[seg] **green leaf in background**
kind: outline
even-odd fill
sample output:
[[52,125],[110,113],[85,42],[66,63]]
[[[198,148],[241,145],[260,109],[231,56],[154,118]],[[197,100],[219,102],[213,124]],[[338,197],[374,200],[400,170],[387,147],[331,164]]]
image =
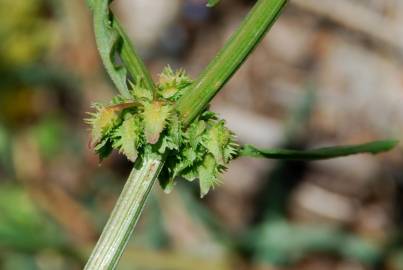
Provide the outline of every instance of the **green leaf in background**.
[[246,156],[260,158],[278,159],[297,160],[317,160],[328,159],[351,155],[365,153],[375,154],[388,151],[394,148],[398,144],[398,140],[385,140],[375,141],[363,144],[339,146],[319,148],[317,149],[303,151],[303,150],[275,149],[259,149],[252,145],[244,145],[240,151],[240,156]]
[[207,7],[213,7],[217,5],[220,1],[221,0],[208,0]]

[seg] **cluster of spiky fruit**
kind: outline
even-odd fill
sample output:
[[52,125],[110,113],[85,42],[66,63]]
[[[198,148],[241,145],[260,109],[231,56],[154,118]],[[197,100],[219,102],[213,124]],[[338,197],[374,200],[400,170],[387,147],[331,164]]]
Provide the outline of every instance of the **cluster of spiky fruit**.
[[234,139],[233,133],[227,129],[223,120],[219,120],[213,112],[207,111],[203,113],[187,127],[183,126],[180,116],[175,109],[175,101],[179,99],[187,87],[191,85],[192,81],[182,70],[175,72],[169,66],[161,73],[156,91],[144,88],[141,81],[131,86],[132,100],[125,99],[120,96],[114,98],[108,106],[94,104],[95,111],[87,121],[92,127],[91,143],[101,160],[110,154],[114,148],[126,156],[130,161],[134,162],[148,154],[166,155],[166,162],[159,176],[160,183],[164,190],[170,192],[175,182],[175,178],[180,176],[190,181],[198,178],[202,197],[218,183],[219,175],[232,158],[236,156],[239,148]]

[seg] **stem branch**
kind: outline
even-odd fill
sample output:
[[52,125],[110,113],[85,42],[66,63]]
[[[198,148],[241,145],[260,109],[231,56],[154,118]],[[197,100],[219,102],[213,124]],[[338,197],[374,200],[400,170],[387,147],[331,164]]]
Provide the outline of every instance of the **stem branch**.
[[252,9],[237,30],[231,37],[217,55],[201,74],[193,85],[190,90],[185,93],[178,102],[177,109],[182,115],[185,124],[189,123],[203,111],[210,101],[233,75],[257,45],[269,28],[276,20],[281,11],[287,2],[287,0],[259,0]]

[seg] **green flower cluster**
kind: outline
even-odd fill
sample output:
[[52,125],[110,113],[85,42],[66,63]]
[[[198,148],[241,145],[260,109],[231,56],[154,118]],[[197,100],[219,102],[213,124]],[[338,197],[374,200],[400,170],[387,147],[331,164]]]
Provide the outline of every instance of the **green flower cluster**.
[[87,121],[92,127],[91,143],[101,160],[110,154],[114,148],[126,156],[130,161],[134,162],[145,155],[153,153],[166,156],[166,163],[160,174],[159,179],[161,185],[165,191],[169,192],[174,185],[176,176],[180,176],[190,181],[199,179],[202,197],[219,182],[219,174],[224,170],[226,165],[238,154],[239,146],[235,143],[233,133],[227,129],[223,120],[219,120],[213,112],[207,111],[203,113],[187,127],[183,126],[179,115],[175,108],[175,102],[192,82],[190,78],[182,70],[175,72],[167,66],[160,76],[156,92],[143,87],[141,81],[131,85],[131,93],[134,98],[129,100],[119,96],[113,99],[110,105],[106,106],[98,104],[94,105],[95,110]]

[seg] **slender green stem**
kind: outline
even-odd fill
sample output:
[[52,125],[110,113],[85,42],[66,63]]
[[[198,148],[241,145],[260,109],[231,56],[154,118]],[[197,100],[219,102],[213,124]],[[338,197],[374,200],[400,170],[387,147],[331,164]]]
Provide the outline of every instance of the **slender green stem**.
[[132,77],[136,80],[142,80],[142,81],[147,89],[155,89],[155,85],[149,72],[144,63],[141,59],[137,54],[129,38],[124,31],[119,21],[115,17],[113,23],[115,28],[119,33],[123,40],[121,51],[121,58],[128,71]]
[[322,148],[303,151],[304,150],[276,149],[259,149],[251,145],[247,145],[243,146],[239,154],[241,156],[246,156],[258,158],[280,159],[295,160],[319,160],[328,159],[345,156],[363,153],[368,153],[375,154],[391,150],[393,148],[398,144],[398,140],[383,140],[381,141],[376,141],[368,143],[355,145],[349,145],[330,147],[326,147]]
[[114,269],[118,262],[140,216],[149,193],[163,165],[163,161],[155,157],[150,157],[143,160],[138,169],[134,167],[123,189],[108,221],[104,228],[102,233],[85,267],[88,270],[93,270]]
[[[129,74],[135,81],[141,81],[144,85],[144,87],[154,90],[155,86],[149,73],[140,57],[136,53],[132,44],[116,17],[112,13],[109,6],[111,0],[87,0],[88,4],[94,13],[93,20],[96,44],[105,68],[115,86],[122,96],[128,99],[133,99],[128,86],[127,82]],[[116,57],[118,53],[123,63],[124,64],[118,63]]]
[[178,103],[177,108],[181,114],[185,123],[189,123],[204,110],[210,101],[218,92],[230,78],[253,50],[276,19],[287,2],[287,0],[259,0],[247,16],[238,29],[227,42],[226,44],[195,82],[190,91],[187,91],[181,98]]

